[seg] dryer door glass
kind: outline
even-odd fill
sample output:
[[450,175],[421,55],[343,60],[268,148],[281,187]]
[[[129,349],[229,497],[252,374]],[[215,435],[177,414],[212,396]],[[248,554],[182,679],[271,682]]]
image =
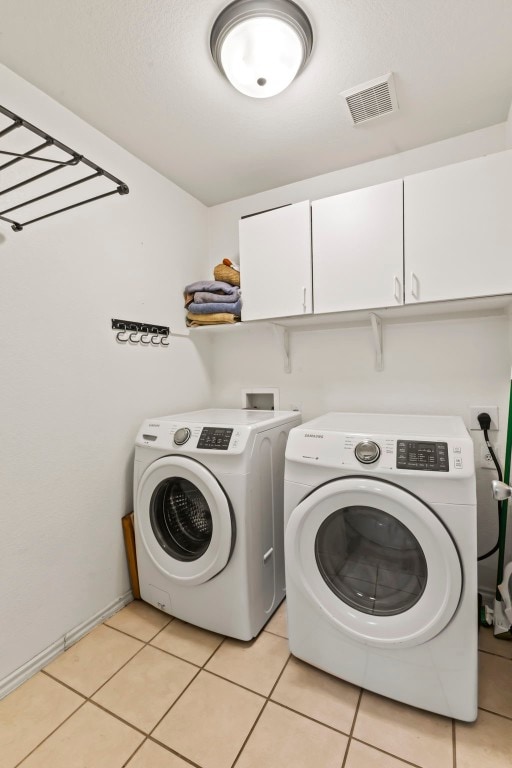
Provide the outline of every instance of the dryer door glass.
[[427,580],[427,563],[423,552],[417,540],[408,528],[393,516],[375,507],[354,505],[338,509],[327,517],[319,527],[315,542],[315,557],[320,572],[328,587],[347,605],[365,613],[377,616],[390,616],[402,613],[417,603],[424,591]]
[[[336,629],[359,642],[383,648],[410,647],[422,643],[438,634],[454,616],[462,595],[463,575],[461,559],[450,531],[441,516],[449,520],[454,516],[453,505],[438,504],[435,510],[409,491],[388,481],[362,476],[347,476],[321,485],[303,499],[291,512],[285,531],[286,579],[305,600],[318,607]],[[459,505],[455,510],[467,515],[468,525],[475,526],[474,507]]]
[[212,538],[212,516],[206,499],[196,485],[181,477],[171,477],[160,483],[156,488],[151,499],[150,512],[150,522],[157,541],[168,554],[181,561],[192,561],[201,557],[207,550]]

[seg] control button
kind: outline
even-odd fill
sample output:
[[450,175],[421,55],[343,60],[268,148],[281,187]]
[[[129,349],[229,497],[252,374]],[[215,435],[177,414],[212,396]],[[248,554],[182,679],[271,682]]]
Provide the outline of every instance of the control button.
[[371,464],[378,460],[380,453],[380,447],[375,442],[368,440],[364,440],[357,444],[354,452],[357,459],[364,464]]
[[454,446],[453,448],[453,452],[456,453],[461,453],[461,446]]
[[456,457],[454,461],[454,464],[455,468],[462,468],[463,466],[462,458],[460,457]]
[[183,445],[190,439],[191,435],[190,429],[186,427],[182,427],[175,432],[174,437],[174,443],[177,445]]

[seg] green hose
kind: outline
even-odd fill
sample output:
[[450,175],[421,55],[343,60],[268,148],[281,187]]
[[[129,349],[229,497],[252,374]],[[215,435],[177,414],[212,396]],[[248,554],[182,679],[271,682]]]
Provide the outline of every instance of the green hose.
[[[502,511],[499,522],[499,543],[497,573],[497,585],[502,583],[503,577],[505,551],[508,501],[506,500],[502,502]],[[505,463],[504,474],[503,479],[505,483],[510,484],[510,470],[512,447],[512,378],[511,380],[509,402]],[[496,599],[501,601],[501,595],[496,587]]]

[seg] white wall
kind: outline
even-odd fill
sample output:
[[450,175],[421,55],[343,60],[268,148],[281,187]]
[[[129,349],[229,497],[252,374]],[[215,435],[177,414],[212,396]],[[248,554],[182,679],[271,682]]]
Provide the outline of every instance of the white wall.
[[507,148],[512,148],[512,102],[509,110],[508,117],[506,125],[506,144]]
[[0,419],[2,439],[0,443],[0,681],[75,628],[126,594],[129,589],[120,518],[133,508],[131,483],[134,437],[144,417],[208,405],[210,389],[207,348],[200,354],[194,340],[175,338],[168,349],[118,344],[110,326],[112,317],[170,325],[172,330],[184,332],[181,292],[186,283],[203,277],[206,254],[206,210],[204,206],[5,68],[0,68],[1,104],[45,130],[128,183],[130,195],[116,195],[35,224],[16,234],[0,221]]
[[[280,388],[280,408],[300,407],[306,420],[331,410],[453,414],[460,415],[469,425],[469,406],[474,405],[499,405],[502,429],[496,437],[502,458],[505,444],[510,366],[508,317],[492,314],[487,317],[471,317],[383,323],[385,371],[376,372],[370,327],[348,327],[334,331],[293,332],[291,336],[292,374],[283,373],[282,357],[269,325],[236,328],[236,336],[226,331],[213,337],[214,352],[212,362],[214,399],[218,405],[238,407],[241,401],[240,389],[258,386]],[[304,181],[209,209],[209,252],[212,265],[225,256],[236,260],[238,253],[238,220],[241,215],[288,202],[319,198],[505,149],[505,123],[490,128],[376,161]],[[479,517],[479,550],[482,554],[494,545],[497,534],[496,506],[490,496],[490,481],[495,475],[493,471],[477,469]],[[496,560],[494,556],[480,565],[480,586],[492,593],[495,578]],[[479,457],[481,435],[474,434],[476,452]]]

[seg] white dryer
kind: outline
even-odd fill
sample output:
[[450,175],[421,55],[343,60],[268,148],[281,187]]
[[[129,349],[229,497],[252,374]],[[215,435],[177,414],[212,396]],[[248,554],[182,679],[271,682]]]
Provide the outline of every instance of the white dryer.
[[477,597],[476,502],[473,442],[459,417],[329,413],[292,430],[287,444],[285,470],[285,553],[290,649],[294,655],[330,673],[366,689],[421,708],[471,722],[477,715],[477,646],[478,624]]
[[203,628],[247,641],[257,635],[284,597],[283,488],[285,448],[289,430],[301,422],[298,412],[255,411],[228,409],[209,409],[145,420],[136,439],[134,479],[134,510],[137,559],[141,596],[145,601],[174,616]]

